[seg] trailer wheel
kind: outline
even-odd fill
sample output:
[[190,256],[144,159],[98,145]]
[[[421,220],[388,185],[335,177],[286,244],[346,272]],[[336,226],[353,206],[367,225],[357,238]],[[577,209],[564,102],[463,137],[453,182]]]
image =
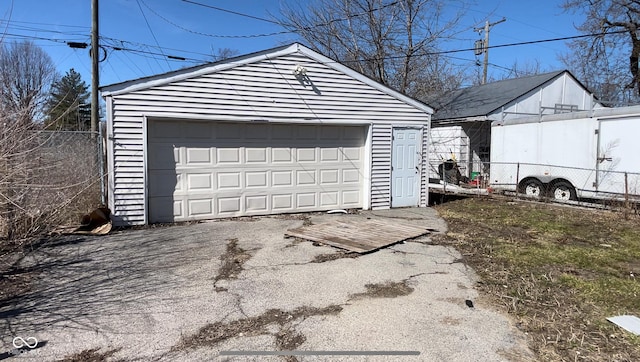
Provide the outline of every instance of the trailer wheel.
[[535,178],[527,178],[520,182],[519,191],[529,197],[537,199],[541,199],[544,193],[544,190],[542,182]]
[[551,184],[550,191],[550,197],[555,200],[569,201],[570,200],[576,200],[576,192],[574,187],[569,182],[565,181],[556,181]]

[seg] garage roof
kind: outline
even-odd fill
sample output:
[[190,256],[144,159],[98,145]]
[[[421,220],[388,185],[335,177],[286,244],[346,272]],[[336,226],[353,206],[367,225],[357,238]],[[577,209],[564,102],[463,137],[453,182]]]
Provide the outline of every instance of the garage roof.
[[565,73],[575,79],[568,70],[562,70],[532,76],[509,79],[461,89],[451,92],[430,103],[438,110],[433,116],[433,120],[463,119],[470,117],[474,117],[487,116],[500,109],[504,106],[524,95],[550,82]]

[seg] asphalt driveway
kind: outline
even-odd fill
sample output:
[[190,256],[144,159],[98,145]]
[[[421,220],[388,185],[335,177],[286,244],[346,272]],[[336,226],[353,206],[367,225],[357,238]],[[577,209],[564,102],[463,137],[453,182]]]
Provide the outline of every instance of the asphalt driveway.
[[[72,236],[53,240],[24,259],[21,266],[38,274],[31,291],[22,298],[0,303],[0,351],[9,360],[57,360],[73,357],[103,357],[108,360],[247,360],[302,361],[345,360],[470,361],[529,360],[531,355],[524,345],[523,338],[505,317],[483,303],[474,289],[475,274],[461,262],[459,254],[452,248],[430,244],[428,235],[355,258],[331,247],[284,237],[284,231],[310,222],[317,223],[333,218],[398,218],[444,231],[447,225],[429,208],[363,212],[357,215],[309,215],[277,216],[218,221],[188,225],[119,231],[103,237]],[[289,351],[352,351],[370,355],[330,356],[324,355],[272,356],[236,355],[242,353]],[[44,346],[15,356],[6,353],[12,349],[12,340],[16,336],[37,338]],[[392,351],[407,355],[373,355]],[[473,300],[474,308],[467,307],[466,300]]]

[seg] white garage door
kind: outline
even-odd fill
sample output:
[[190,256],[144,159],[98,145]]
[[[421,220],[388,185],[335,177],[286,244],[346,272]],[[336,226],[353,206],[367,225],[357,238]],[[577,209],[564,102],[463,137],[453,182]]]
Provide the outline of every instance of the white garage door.
[[206,219],[220,217],[325,210],[337,208],[362,208],[363,158],[366,128],[361,126],[301,125],[211,122],[199,121],[165,121],[155,120],[148,123],[148,209],[150,222],[164,222]]

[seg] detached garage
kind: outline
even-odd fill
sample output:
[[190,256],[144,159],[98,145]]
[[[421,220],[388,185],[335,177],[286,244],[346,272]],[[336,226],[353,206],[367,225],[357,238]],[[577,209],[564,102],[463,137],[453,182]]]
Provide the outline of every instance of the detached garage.
[[108,200],[115,224],[124,225],[197,220],[227,217],[355,208],[366,209],[427,205],[427,139],[432,108],[392,90],[298,43],[224,61],[103,87],[102,92],[107,104],[107,151],[109,171]]

